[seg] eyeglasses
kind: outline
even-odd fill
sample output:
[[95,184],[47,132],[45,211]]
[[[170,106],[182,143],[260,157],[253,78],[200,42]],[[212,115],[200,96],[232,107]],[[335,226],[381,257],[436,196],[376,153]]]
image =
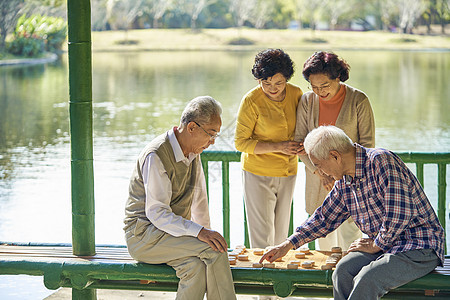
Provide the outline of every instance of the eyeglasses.
[[331,88],[331,84],[329,83],[320,87],[312,86],[310,84],[309,89],[312,89],[314,92],[319,91],[319,92],[322,91],[326,91],[330,89]]
[[219,135],[217,132],[215,135],[213,135],[211,134],[204,129],[200,124],[195,121],[192,121],[200,128],[209,136],[211,141],[215,140]]

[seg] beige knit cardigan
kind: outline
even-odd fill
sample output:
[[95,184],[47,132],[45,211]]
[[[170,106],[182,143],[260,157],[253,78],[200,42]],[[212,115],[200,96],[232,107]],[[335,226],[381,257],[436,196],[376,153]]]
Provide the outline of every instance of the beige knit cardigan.
[[[346,95],[337,119],[335,125],[343,130],[350,138],[354,142],[366,147],[373,148],[375,145],[375,125],[373,112],[368,98],[363,92],[345,84],[341,83],[346,89]],[[319,113],[319,97],[313,92],[307,92],[302,97],[298,105],[296,122],[295,139],[297,141],[303,140],[310,131],[318,127]],[[312,214],[316,208],[320,206],[328,193],[328,191],[321,185],[319,176],[314,174],[315,168],[309,159],[307,155],[299,157],[305,165],[306,175],[306,190],[305,194],[306,208],[307,214]]]

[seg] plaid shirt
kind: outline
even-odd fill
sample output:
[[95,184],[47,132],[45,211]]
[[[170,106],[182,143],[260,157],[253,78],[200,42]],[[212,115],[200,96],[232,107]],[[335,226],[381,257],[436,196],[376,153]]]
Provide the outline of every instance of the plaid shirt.
[[418,249],[433,248],[443,264],[444,258],[444,245],[445,241],[444,232],[430,203],[416,177],[396,154],[384,149],[365,148],[355,143],[356,149],[356,157],[355,178],[347,175],[335,183],[334,187],[322,204],[309,219],[296,229],[295,233],[288,238],[296,248],[315,239],[323,237],[334,230],[347,219],[351,217],[362,232],[368,235],[383,252],[393,254]]

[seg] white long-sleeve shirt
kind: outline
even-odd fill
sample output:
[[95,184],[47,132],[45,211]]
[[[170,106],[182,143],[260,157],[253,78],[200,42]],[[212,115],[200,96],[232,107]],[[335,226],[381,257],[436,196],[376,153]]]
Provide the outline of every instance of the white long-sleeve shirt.
[[[142,169],[143,178],[146,195],[145,212],[147,217],[157,228],[174,236],[181,236],[185,235],[197,237],[198,234],[203,227],[210,229],[210,221],[205,179],[202,166],[198,159],[199,166],[197,168],[197,178],[194,189],[193,201],[191,208],[191,220],[186,219],[173,213],[170,207],[170,203],[172,195],[172,184],[159,157],[154,153],[150,153],[145,160]],[[172,147],[176,161],[185,163],[188,167],[197,155],[192,153],[186,158],[183,153],[174,132],[173,128],[168,134],[170,143]]]

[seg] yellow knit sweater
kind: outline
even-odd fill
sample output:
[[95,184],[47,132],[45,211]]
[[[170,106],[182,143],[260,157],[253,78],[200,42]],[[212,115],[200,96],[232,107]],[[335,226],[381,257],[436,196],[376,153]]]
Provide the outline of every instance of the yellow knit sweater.
[[293,140],[296,122],[296,112],[299,101],[303,93],[299,87],[289,83],[286,84],[286,95],[284,100],[280,102],[272,101],[267,97],[259,86],[249,91],[243,98],[241,102],[237,118],[237,122],[235,136],[235,143],[236,149],[242,152],[241,161],[243,170],[262,176],[281,177],[295,175],[297,171],[298,158],[294,155],[287,155],[280,153],[276,153],[254,154],[255,145],[259,142],[279,142]]

